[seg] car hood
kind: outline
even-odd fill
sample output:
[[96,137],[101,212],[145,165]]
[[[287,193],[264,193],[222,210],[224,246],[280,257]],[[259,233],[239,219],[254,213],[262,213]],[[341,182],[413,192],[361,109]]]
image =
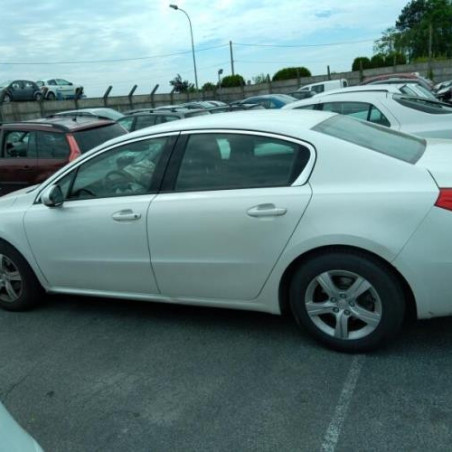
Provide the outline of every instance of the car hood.
[[38,188],[40,184],[28,187],[15,191],[6,194],[0,197],[0,209],[11,206],[19,199],[25,198],[29,196],[31,192],[36,192],[37,186]]

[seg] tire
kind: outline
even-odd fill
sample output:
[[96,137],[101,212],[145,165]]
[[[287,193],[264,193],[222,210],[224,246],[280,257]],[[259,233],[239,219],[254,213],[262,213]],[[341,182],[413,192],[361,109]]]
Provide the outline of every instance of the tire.
[[42,93],[36,93],[34,96],[35,100],[39,102],[40,101],[42,101],[43,97]]
[[12,99],[10,95],[9,94],[5,94],[3,100],[4,103],[8,103],[12,101]]
[[50,100],[55,100],[56,98],[55,94],[53,92],[49,92],[47,95],[47,99]]
[[43,295],[43,290],[33,271],[27,262],[20,253],[11,246],[3,242],[0,242],[0,307],[9,311],[22,311],[30,309],[39,303]]
[[364,253],[332,252],[315,256],[297,270],[292,280],[290,290],[290,305],[297,322],[310,332],[313,337],[330,348],[345,352],[363,352],[370,351],[382,346],[395,336],[401,328],[403,322],[406,302],[401,286],[394,274],[378,261]]

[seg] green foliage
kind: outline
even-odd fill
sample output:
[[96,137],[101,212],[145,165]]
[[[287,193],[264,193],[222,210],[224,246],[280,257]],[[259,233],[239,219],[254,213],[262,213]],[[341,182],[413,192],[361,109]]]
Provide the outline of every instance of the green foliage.
[[374,54],[370,60],[370,63],[372,68],[378,68],[385,67],[385,56],[382,54]]
[[307,68],[303,67],[288,67],[280,70],[275,73],[272,78],[272,81],[287,80],[294,79],[300,77],[311,77],[311,72]]
[[387,55],[396,52],[406,55],[410,61],[420,57],[426,57],[430,56],[430,48],[432,57],[441,56],[452,57],[452,0],[410,0],[402,10],[396,22],[394,27],[388,28],[380,39],[375,42],[374,50]]
[[394,52],[387,54],[385,57],[385,66],[389,67],[395,65],[402,65],[407,63],[405,55],[399,52]]
[[175,92],[180,93],[193,92],[195,91],[194,86],[194,85],[189,83],[187,80],[183,81],[181,75],[177,73],[177,76],[169,82],[171,86],[173,86],[175,90]]
[[372,67],[370,59],[367,57],[358,57],[354,59],[352,66],[352,71],[358,71],[361,69],[368,69]]
[[202,91],[215,91],[216,89],[216,85],[210,82],[206,82],[202,87]]
[[225,76],[221,81],[221,86],[226,88],[229,87],[238,87],[244,85],[245,85],[245,81],[243,77],[238,74],[233,75]]

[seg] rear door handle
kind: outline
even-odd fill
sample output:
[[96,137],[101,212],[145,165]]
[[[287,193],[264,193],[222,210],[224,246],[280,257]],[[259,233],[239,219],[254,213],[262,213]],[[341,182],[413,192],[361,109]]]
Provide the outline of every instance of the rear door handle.
[[247,214],[252,217],[264,217],[281,216],[287,213],[287,208],[279,208],[271,203],[267,204],[261,204],[253,207],[247,210]]
[[136,221],[140,219],[142,215],[138,213],[134,213],[131,209],[125,209],[112,214],[113,221],[114,220],[119,222],[124,221]]

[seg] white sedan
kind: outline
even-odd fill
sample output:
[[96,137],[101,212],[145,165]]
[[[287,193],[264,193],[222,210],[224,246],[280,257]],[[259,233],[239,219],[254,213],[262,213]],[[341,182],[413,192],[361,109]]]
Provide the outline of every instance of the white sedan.
[[288,312],[317,339],[337,350],[362,351],[373,349],[390,340],[400,329],[406,312],[425,318],[452,314],[452,288],[450,281],[452,266],[452,153],[448,142],[425,140],[341,115],[308,111],[262,111],[219,114],[172,122],[144,129],[103,144],[60,170],[40,186],[0,197],[0,306],[10,310],[24,310],[38,303],[43,291],[62,294],[74,294],[263,311],[276,314]]
[[[452,105],[442,103],[437,100],[411,96],[411,91],[421,89],[409,84],[402,85],[370,85],[354,87],[322,93],[311,98],[298,101],[286,105],[283,109],[308,109],[332,112],[347,115],[377,124],[386,126],[396,130],[429,138],[452,138]],[[400,93],[403,88],[407,94]]]

